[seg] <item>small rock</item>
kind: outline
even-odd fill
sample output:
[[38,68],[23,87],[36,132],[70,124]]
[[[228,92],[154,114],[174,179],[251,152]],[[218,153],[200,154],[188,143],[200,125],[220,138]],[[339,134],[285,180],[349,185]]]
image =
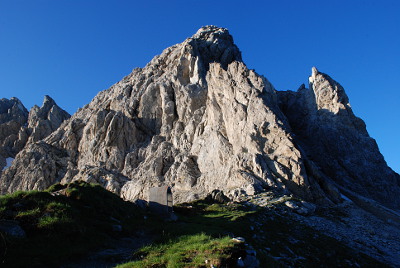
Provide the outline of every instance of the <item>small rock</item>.
[[143,209],[147,208],[148,204],[147,201],[139,199],[135,201],[135,204],[141,208]]
[[176,214],[175,213],[171,213],[169,219],[168,217],[168,221],[173,221],[174,222],[178,220],[178,218]]
[[243,243],[245,242],[245,239],[242,237],[233,237],[232,239],[234,242]]
[[285,205],[291,209],[292,209],[296,210],[300,208],[294,201],[290,200],[291,201],[287,201],[286,200]]
[[308,210],[308,214],[310,214],[314,213],[316,209],[316,205],[313,204],[309,202],[303,201],[301,201],[301,205]]
[[116,232],[121,232],[122,230],[122,226],[120,225],[112,225],[112,230]]
[[294,210],[295,212],[301,215],[306,215],[310,214],[308,209],[307,209],[303,207],[299,207],[298,209]]
[[225,203],[229,202],[231,200],[228,197],[224,195],[223,191],[217,190],[213,190],[206,198],[206,200],[210,202]]
[[239,257],[237,261],[237,266],[240,267],[245,267],[245,265],[241,257]]
[[18,238],[24,238],[26,237],[26,233],[25,232],[18,224],[18,222],[14,221],[5,220],[1,220],[0,223],[0,231],[10,236]]

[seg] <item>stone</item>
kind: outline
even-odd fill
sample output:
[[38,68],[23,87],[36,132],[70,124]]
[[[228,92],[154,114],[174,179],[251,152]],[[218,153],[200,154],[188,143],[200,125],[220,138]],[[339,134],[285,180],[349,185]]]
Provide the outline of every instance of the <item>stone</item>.
[[308,213],[306,214],[310,214],[314,213],[316,209],[316,205],[313,204],[309,202],[303,201],[301,201],[301,205],[306,209],[308,210]]
[[229,198],[225,196],[223,192],[219,190],[213,190],[210,194],[209,193],[205,199],[209,202],[224,203],[226,203],[230,201],[230,199]]
[[12,237],[19,238],[24,238],[26,237],[26,233],[25,232],[16,221],[4,220],[0,220],[0,232],[2,232]]
[[245,265],[241,257],[239,257],[237,261],[237,266],[240,267],[245,267]]
[[232,239],[234,242],[243,243],[245,242],[245,239],[242,237],[233,237]]
[[296,210],[300,208],[298,204],[295,202],[291,200],[288,201],[287,202],[286,200],[285,205],[291,209],[292,209]]
[[120,225],[114,224],[116,225],[112,225],[112,231],[117,232],[121,232],[122,230],[122,226]]
[[309,215],[314,213],[316,209],[316,207],[314,204],[304,201],[299,201],[289,200],[284,203],[285,205],[296,213],[302,215]]

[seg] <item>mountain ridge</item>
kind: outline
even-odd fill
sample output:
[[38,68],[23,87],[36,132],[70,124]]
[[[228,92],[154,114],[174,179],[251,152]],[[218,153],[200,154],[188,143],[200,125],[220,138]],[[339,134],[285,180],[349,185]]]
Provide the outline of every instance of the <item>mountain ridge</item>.
[[14,97],[9,100],[4,98],[0,100],[0,169],[2,170],[7,167],[21,150],[25,147],[27,143],[32,143],[40,140],[46,137],[60,126],[62,122],[70,117],[68,113],[59,107],[52,98],[45,94],[42,106],[41,107],[34,105],[29,112],[18,98]]
[[[170,47],[154,58],[143,68],[138,68],[107,90],[102,91],[87,105],[79,110],[46,138],[26,146],[10,167],[1,174],[0,189],[2,193],[18,190],[43,189],[56,182],[68,183],[77,180],[97,183],[128,200],[147,199],[147,191],[149,187],[167,184],[172,186],[175,202],[186,202],[201,198],[214,189],[222,190],[233,199],[243,194],[251,195],[265,189],[291,193],[303,199],[320,204],[333,204],[341,201],[340,186],[377,201],[390,208],[399,209],[400,176],[388,168],[373,139],[369,137],[362,120],[354,116],[343,88],[330,77],[313,68],[309,88],[302,87],[296,92],[277,91],[266,78],[247,68],[242,61],[241,54],[227,29],[207,25],[182,43]],[[341,143],[336,139],[342,131],[345,135]],[[324,155],[332,151],[336,161]],[[368,163],[374,163],[374,167],[368,169]],[[387,179],[375,181],[384,175]]]

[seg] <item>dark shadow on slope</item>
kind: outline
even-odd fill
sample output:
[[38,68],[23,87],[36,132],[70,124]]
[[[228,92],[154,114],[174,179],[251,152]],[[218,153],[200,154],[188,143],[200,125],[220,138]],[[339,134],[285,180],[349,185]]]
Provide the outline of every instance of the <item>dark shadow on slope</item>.
[[296,92],[277,92],[281,109],[287,118],[294,135],[295,143],[305,152],[306,156],[320,168],[320,172],[341,186],[380,203],[392,209],[400,209],[400,175],[394,172],[386,163],[374,139],[369,136],[364,122],[353,114],[351,108],[339,110],[337,114],[325,109],[317,109],[315,100],[309,96],[311,93],[310,89],[303,88]]
[[[168,257],[162,258],[156,258],[157,254],[164,254],[159,251],[169,247],[175,247],[181,243],[183,238],[204,234],[214,239],[224,239],[228,237],[244,237],[247,243],[256,249],[258,258],[260,262],[260,267],[336,267],[358,265],[365,267],[387,266],[361,253],[349,248],[340,242],[287,217],[281,209],[262,208],[246,203],[214,204],[202,201],[176,206],[175,211],[178,217],[178,221],[174,222],[163,221],[152,224],[154,232],[160,234],[151,247],[144,248],[133,255],[135,261],[124,267],[162,267],[170,265]],[[223,263],[228,267],[236,267],[237,256],[245,257],[246,253],[241,252],[237,247],[235,252],[233,248],[231,254]],[[182,253],[181,262],[185,262],[186,253]]]
[[26,233],[26,237],[18,238],[2,233],[3,243],[0,251],[1,263],[6,267],[57,267],[82,258],[87,258],[87,254],[95,252],[125,237],[137,238],[137,232],[143,230],[144,212],[132,203],[124,201],[117,196],[97,185],[92,185],[82,182],[77,182],[64,186],[57,184],[45,191],[18,192],[0,197],[0,226],[2,221],[15,221]]

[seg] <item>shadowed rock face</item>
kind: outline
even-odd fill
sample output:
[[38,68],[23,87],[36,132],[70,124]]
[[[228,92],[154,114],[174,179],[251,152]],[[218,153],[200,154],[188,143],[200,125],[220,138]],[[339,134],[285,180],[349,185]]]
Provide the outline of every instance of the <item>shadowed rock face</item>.
[[342,86],[327,75],[314,68],[309,79],[310,89],[302,87],[296,92],[278,92],[281,110],[285,113],[298,140],[307,155],[314,160],[322,172],[339,186],[377,201],[391,208],[400,208],[400,176],[388,167],[374,139],[369,136],[364,122],[353,114],[348,98]]
[[59,107],[49,96],[45,96],[42,107],[34,106],[29,113],[18,98],[4,99],[0,99],[0,171],[1,173],[6,164],[6,159],[9,158],[13,159],[24,147],[27,143],[36,142],[46,137],[60,126],[62,122],[70,117],[70,115]]
[[[23,189],[41,189],[57,181],[67,183],[76,180],[83,180],[97,183],[129,200],[147,199],[149,187],[170,185],[176,202],[184,202],[204,197],[215,189],[223,190],[225,194],[234,198],[243,193],[252,194],[265,188],[292,193],[307,200],[325,204],[340,201],[340,194],[334,182],[342,179],[340,173],[330,174],[324,161],[318,161],[316,147],[321,147],[327,134],[323,132],[318,133],[318,143],[307,142],[307,135],[313,130],[307,120],[318,118],[323,121],[331,120],[335,130],[344,121],[346,128],[352,126],[369,139],[362,121],[353,116],[347,98],[341,86],[332,91],[327,85],[333,81],[323,82],[324,76],[315,70],[312,77],[313,88],[319,88],[315,94],[304,88],[297,92],[277,92],[267,79],[248,69],[241,59],[241,54],[228,30],[212,26],[202,27],[195,35],[183,42],[166,49],[143,68],[138,68],[109,89],[101,92],[88,104],[42,141],[28,144],[15,160],[12,166],[2,173],[0,187],[3,193]],[[353,180],[354,187],[365,187],[357,181]],[[373,151],[382,158],[377,148],[372,146]],[[336,158],[339,152],[331,156]]]

